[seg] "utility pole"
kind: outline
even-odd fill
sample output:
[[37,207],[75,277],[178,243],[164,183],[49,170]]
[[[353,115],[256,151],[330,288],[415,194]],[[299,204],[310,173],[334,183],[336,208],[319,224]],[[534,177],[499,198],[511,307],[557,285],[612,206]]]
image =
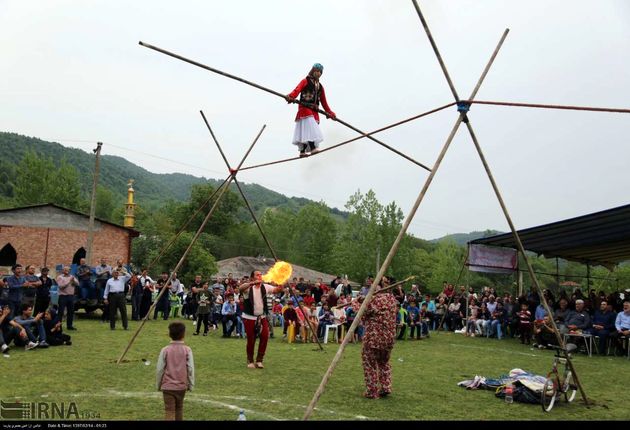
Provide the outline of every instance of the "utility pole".
[[92,151],[96,154],[95,163],[95,167],[93,179],[93,183],[91,199],[90,212],[88,231],[87,244],[86,257],[86,261],[88,265],[92,265],[92,252],[94,231],[94,224],[96,204],[96,196],[99,173],[100,163],[100,155],[102,144],[102,142],[97,142],[97,147]]

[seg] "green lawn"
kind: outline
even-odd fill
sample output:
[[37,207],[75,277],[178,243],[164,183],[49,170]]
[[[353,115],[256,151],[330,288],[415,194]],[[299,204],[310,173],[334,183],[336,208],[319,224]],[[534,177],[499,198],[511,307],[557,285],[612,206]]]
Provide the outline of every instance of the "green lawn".
[[[469,391],[457,386],[457,382],[478,375],[495,377],[517,368],[545,375],[551,366],[552,353],[523,346],[516,340],[465,338],[461,334],[439,333],[426,340],[397,342],[392,355],[394,394],[388,399],[368,400],[361,397],[364,388],[359,345],[349,345],[313,415],[313,420],[345,420],[368,419],[391,420],[531,420],[549,419],[568,420],[628,420],[630,399],[630,361],[624,358],[577,355],[574,362],[587,394],[596,404],[586,407],[580,400],[570,404],[561,403],[545,415],[539,406],[514,403],[509,406],[485,390]],[[72,345],[29,351],[13,346],[10,359],[0,357],[0,398],[5,401],[38,402],[75,402],[80,413],[98,413],[103,420],[158,420],[163,418],[162,395],[155,390],[155,365],[160,349],[168,343],[167,321],[148,321],[122,365],[115,364],[138,324],[132,321],[128,332],[119,327],[113,332],[97,318],[89,319],[79,314]],[[263,370],[246,368],[245,341],[240,339],[222,339],[220,329],[206,337],[192,335],[192,322],[187,322],[188,331],[186,341],[194,351],[197,378],[195,391],[186,395],[184,419],[209,420],[236,420],[239,409],[245,409],[248,420],[293,420],[301,418],[337,349],[338,344],[327,344],[323,353],[314,344],[287,344],[277,337],[270,340]],[[145,365],[143,359],[150,360],[150,365]]]

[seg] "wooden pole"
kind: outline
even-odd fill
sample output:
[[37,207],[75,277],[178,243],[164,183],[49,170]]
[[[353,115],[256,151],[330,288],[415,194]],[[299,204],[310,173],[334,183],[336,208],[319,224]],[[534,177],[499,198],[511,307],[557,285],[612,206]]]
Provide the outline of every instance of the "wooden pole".
[[100,169],[100,157],[102,142],[97,142],[97,148],[92,151],[96,154],[95,161],[95,168],[93,178],[93,183],[91,199],[89,220],[87,240],[86,260],[88,265],[92,265],[92,254],[93,246],[94,228],[96,201],[97,188]]
[[[279,261],[277,256],[267,237],[257,219],[256,215],[236,178],[236,174],[238,173],[238,169],[234,170],[231,167],[212,129],[202,110],[200,113],[228,169],[231,173],[234,181],[253,219],[269,249],[275,261]],[[310,321],[306,316],[302,303],[297,298],[294,292],[291,288],[289,288],[291,296],[295,298],[299,308],[301,311],[312,333],[314,333],[313,327]],[[323,348],[316,333],[315,336],[321,352]]]
[[[180,259],[176,266],[171,272],[170,276],[147,313],[125,349],[119,358],[116,364],[120,364],[128,351],[139,334],[151,313],[154,309],[162,295],[163,295],[172,281],[173,273],[178,272],[193,246],[203,231],[207,223],[218,206],[223,196],[228,189],[230,183],[236,174],[232,173],[226,182],[222,186],[216,200],[201,224],[191,242]],[[266,127],[264,124],[263,126],[239,164],[239,168],[241,166],[258,140],[260,136]]]
[[[541,300],[548,315],[553,315],[543,294],[539,286],[537,279],[519,236],[515,228],[490,169],[485,157],[470,123],[466,117],[465,123],[494,191],[517,244],[519,250],[522,254],[534,286],[539,293]],[[460,102],[459,98],[437,47],[434,41],[427,24],[418,5],[416,0],[412,0],[425,31],[440,65],[443,71],[444,75],[456,101]],[[588,400],[580,383],[570,358],[567,353],[566,358],[573,372],[574,377],[586,404],[588,404]],[[558,330],[553,317],[551,320],[557,340],[563,349],[565,349],[565,344]],[[507,35],[507,29],[503,37]]]
[[[460,112],[459,116],[438,157],[416,200],[388,254],[371,286],[365,299],[356,315],[354,320],[342,342],[338,350],[305,412],[303,419],[306,420],[310,417],[330,378],[342,355],[345,348],[352,336],[375,291],[376,287],[390,264],[408,227],[411,222],[431,183],[460,125],[465,119],[465,112]],[[507,35],[508,30],[506,30],[484,70],[470,98],[474,99],[475,95],[484,79]]]
[[[219,70],[160,48],[143,42],[139,41],[140,45],[188,63],[204,69],[221,75],[256,88],[285,99],[286,95],[270,89],[263,86],[228,73]],[[428,167],[392,147],[362,131],[337,117],[334,120],[367,138],[373,141],[424,169],[428,171],[431,170]],[[301,104],[328,116],[326,112],[311,104],[296,100],[291,103]]]

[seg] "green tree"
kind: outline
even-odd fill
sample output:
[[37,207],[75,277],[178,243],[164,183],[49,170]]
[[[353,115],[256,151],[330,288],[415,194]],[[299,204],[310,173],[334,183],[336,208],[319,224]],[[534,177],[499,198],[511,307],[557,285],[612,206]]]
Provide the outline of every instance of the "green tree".
[[96,210],[95,208],[96,217],[107,220],[111,222],[115,222],[114,214],[114,210],[117,205],[117,199],[112,191],[100,185],[97,186],[96,203]]
[[337,237],[337,225],[331,216],[329,208],[321,202],[316,204],[312,203],[307,205],[300,210],[296,216],[292,239],[294,246],[295,263],[324,272],[330,272],[334,267],[332,259],[333,257],[333,251]]

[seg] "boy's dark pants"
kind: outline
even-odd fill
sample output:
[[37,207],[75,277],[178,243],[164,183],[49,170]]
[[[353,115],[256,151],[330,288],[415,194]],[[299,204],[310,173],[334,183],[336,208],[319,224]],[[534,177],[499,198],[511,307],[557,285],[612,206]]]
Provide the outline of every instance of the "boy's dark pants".
[[183,406],[186,390],[163,390],[163,396],[165,407],[165,420],[170,421],[175,420],[179,421],[183,420]]

